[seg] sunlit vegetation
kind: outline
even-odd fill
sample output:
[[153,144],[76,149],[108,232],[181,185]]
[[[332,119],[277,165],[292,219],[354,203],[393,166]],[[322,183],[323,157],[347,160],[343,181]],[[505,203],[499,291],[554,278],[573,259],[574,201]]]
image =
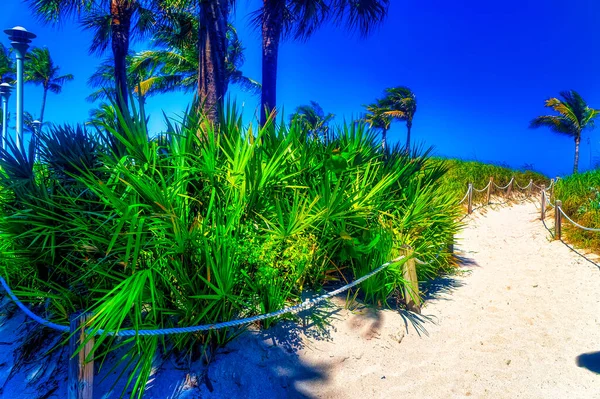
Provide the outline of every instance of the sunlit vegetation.
[[[445,250],[459,227],[458,218],[461,213],[454,194],[446,190],[441,183],[448,166],[444,162],[432,161],[427,151],[408,154],[398,146],[383,154],[374,132],[362,123],[333,127],[325,138],[314,136],[301,119],[274,124],[272,119],[264,127],[244,126],[233,106],[215,126],[193,110],[179,123],[170,123],[168,131],[154,138],[147,133],[144,114],[118,115],[119,124],[97,122],[94,127],[58,126],[47,129],[39,139],[39,163],[34,163],[34,146],[20,151],[13,147],[2,153],[0,239],[5,247],[0,258],[0,272],[25,301],[45,307],[44,314],[57,323],[67,323],[70,314],[84,309],[96,313],[88,328],[114,331],[125,328],[150,329],[215,323],[273,311],[299,302],[303,290],[318,291],[361,277],[378,266],[401,255],[403,244],[413,247],[417,256],[430,264],[417,267],[421,282],[453,269],[451,255]],[[202,334],[131,338],[125,362],[131,361],[136,371],[130,385],[140,395],[151,370],[153,355],[171,350],[187,352],[200,345],[207,360],[215,348],[233,338],[240,331],[223,330]],[[364,282],[356,293],[367,302],[383,306],[403,292],[402,261]],[[104,334],[96,339],[96,354],[114,350],[122,342]],[[275,319],[256,327],[268,327]]]

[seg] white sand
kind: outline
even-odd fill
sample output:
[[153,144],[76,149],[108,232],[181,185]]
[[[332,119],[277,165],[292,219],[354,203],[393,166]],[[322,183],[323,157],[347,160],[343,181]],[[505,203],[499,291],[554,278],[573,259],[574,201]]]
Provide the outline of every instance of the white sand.
[[[190,370],[177,370],[168,360],[164,362],[145,398],[251,397],[255,398],[292,397],[337,398],[456,398],[468,396],[478,398],[600,398],[600,269],[571,251],[563,243],[550,241],[550,236],[537,218],[539,214],[535,204],[525,203],[474,214],[460,237],[464,272],[460,276],[443,278],[432,285],[421,317],[391,310],[381,311],[359,308],[349,311],[339,308],[320,309],[320,313],[329,315],[330,326],[323,329],[283,325],[266,332],[246,334],[223,349],[207,370],[197,364]],[[27,384],[16,377],[10,378],[1,397],[28,398]],[[64,379],[57,378],[59,387],[50,398],[65,397]],[[6,364],[0,364],[0,384],[6,377]],[[0,330],[0,342],[9,340],[6,329]],[[203,382],[202,374],[207,372],[212,391]],[[0,361],[9,358],[9,352],[3,351]]]

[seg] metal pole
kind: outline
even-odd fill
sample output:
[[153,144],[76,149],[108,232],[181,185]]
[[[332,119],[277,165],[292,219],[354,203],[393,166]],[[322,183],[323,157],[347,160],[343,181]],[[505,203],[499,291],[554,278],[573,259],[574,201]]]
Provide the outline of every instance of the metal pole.
[[6,148],[7,126],[8,113],[7,110],[7,99],[4,95],[2,98],[2,129],[1,146],[3,150]]
[[8,29],[4,31],[9,37],[12,46],[15,50],[16,56],[17,74],[16,117],[16,143],[17,149],[21,148],[23,137],[23,123],[24,101],[24,94],[23,90],[24,82],[24,58],[32,39],[37,36],[24,28],[18,26],[11,29]]

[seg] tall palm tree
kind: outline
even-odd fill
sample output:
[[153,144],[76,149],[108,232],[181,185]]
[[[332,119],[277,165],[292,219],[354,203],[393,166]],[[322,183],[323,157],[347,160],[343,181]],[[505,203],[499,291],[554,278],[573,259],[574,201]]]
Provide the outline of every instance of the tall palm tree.
[[7,47],[0,43],[0,83],[9,82],[14,81],[15,73],[15,69],[13,61],[12,62],[11,51]]
[[42,21],[53,23],[59,23],[63,18],[80,17],[84,28],[92,30],[95,34],[89,52],[102,53],[110,46],[113,54],[115,81],[119,92],[118,103],[119,107],[124,113],[127,108],[128,96],[126,58],[129,52],[130,42],[134,33],[142,38],[145,33],[149,32],[154,22],[155,15],[149,7],[157,3],[152,0],[26,0]]
[[417,110],[417,102],[415,94],[407,87],[401,86],[386,89],[386,95],[382,101],[385,107],[388,108],[387,115],[395,119],[406,121],[407,131],[406,145],[405,148],[407,153],[410,152],[411,130],[414,116]]
[[530,128],[548,127],[553,131],[557,133],[573,137],[575,142],[575,152],[573,172],[574,174],[578,173],[579,153],[579,148],[582,131],[587,128],[593,128],[595,118],[599,115],[600,111],[589,107],[580,95],[574,90],[564,91],[559,93],[562,99],[556,98],[551,98],[545,101],[545,106],[554,110],[559,115],[547,115],[537,117],[530,122]]
[[58,94],[62,91],[62,87],[65,83],[74,79],[72,74],[59,75],[60,67],[55,65],[47,48],[35,48],[26,55],[27,59],[25,66],[24,77],[24,81],[32,83],[37,85],[41,85],[43,89],[43,95],[41,109],[39,119],[43,123],[47,95],[48,91]]
[[384,154],[387,149],[387,132],[391,125],[392,117],[389,113],[390,111],[385,104],[381,100],[377,100],[377,102],[366,106],[367,113],[363,119],[372,128],[380,130],[382,135],[382,147]]
[[336,116],[331,113],[326,114],[321,106],[316,101],[310,101],[310,105],[302,105],[296,108],[295,113],[290,116],[290,119],[299,121],[308,132],[316,139],[320,137],[326,138],[329,128],[329,122]]
[[261,124],[266,123],[267,114],[277,106],[277,71],[279,47],[281,40],[290,37],[299,40],[307,40],[326,20],[332,20],[339,24],[345,24],[350,30],[358,29],[362,35],[366,35],[386,17],[390,0],[264,0],[261,8],[253,13],[253,24],[262,31],[262,85],[261,108]]

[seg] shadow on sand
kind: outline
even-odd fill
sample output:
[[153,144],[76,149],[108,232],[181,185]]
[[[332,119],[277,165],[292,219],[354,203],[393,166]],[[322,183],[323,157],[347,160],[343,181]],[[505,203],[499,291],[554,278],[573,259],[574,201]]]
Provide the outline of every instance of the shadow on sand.
[[579,367],[587,368],[589,370],[597,374],[600,374],[600,351],[596,352],[592,352],[579,355],[576,359],[576,362]]

